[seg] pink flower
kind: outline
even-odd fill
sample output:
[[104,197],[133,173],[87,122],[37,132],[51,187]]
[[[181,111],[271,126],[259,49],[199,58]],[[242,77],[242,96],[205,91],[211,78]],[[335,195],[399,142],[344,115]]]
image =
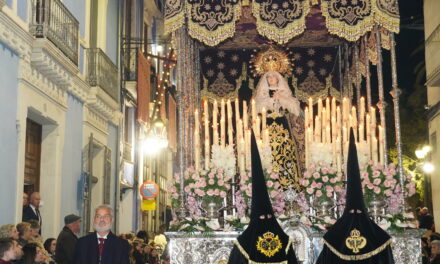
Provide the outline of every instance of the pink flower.
[[307,190],[306,190],[308,194],[311,194],[309,195],[313,194],[314,191],[313,188],[307,188]]
[[219,181],[218,179],[218,184],[219,186],[223,186],[224,185],[224,181],[220,179]]
[[368,178],[369,175],[368,172],[364,172],[361,174],[361,178]]
[[340,186],[336,186],[335,185],[334,190],[339,193],[340,191],[341,193],[342,189]]
[[279,193],[275,190],[273,190],[270,192],[270,196],[272,197],[276,197],[278,194]]
[[214,179],[209,179],[208,183],[211,185],[213,185],[215,183]]
[[201,188],[202,188],[206,187],[207,183],[206,185],[206,181],[201,181],[199,184]]
[[326,192],[332,192],[334,190],[332,186],[326,186]]
[[311,177],[310,173],[309,172],[305,172],[303,176],[305,177],[303,178],[307,178],[306,179]]
[[337,178],[332,178],[331,180],[330,178],[330,183],[334,184],[334,182],[335,184],[337,180],[335,179]]
[[379,194],[381,190],[380,187],[376,187],[378,186],[374,187],[374,193]]
[[314,180],[311,185],[311,188],[316,188],[317,186],[316,182]]
[[316,192],[316,196],[319,197],[323,196],[322,195],[322,194],[321,190],[317,190]]
[[390,197],[392,195],[392,191],[389,189],[385,191],[384,194],[388,197]]
[[326,168],[322,168],[321,172],[322,170],[322,174],[328,174],[328,169]]
[[390,181],[386,180],[383,182],[383,183],[386,188],[387,186],[387,188],[391,186],[391,185]]
[[212,172],[208,174],[208,176],[211,180],[212,179],[215,177],[214,172],[213,174]]
[[280,184],[279,182],[275,182],[274,184],[274,188],[277,189],[279,189],[281,185]]
[[177,193],[173,193],[172,196],[173,199],[178,199],[179,197],[179,195]]
[[324,182],[328,182],[329,179],[328,176],[324,176],[323,178],[322,176],[322,181]]
[[381,183],[381,179],[377,178],[375,180],[374,178],[373,184],[375,185],[379,185]]
[[333,196],[332,193],[333,192],[326,192],[327,197],[331,198]]
[[170,188],[170,192],[174,192],[173,193],[177,191],[176,187],[174,186]]
[[226,192],[222,191],[220,193],[220,197],[225,198],[226,196]]
[[185,186],[184,189],[185,192],[190,192],[190,187],[189,186]]
[[320,178],[320,174],[318,172],[314,172],[313,175],[314,178],[316,179]]
[[213,196],[214,195],[214,191],[211,189],[207,191],[208,196]]
[[373,177],[375,178],[380,176],[380,172],[376,170],[376,171],[373,172]]
[[367,183],[367,188],[371,190],[374,188],[374,185],[370,183],[368,185]]
[[189,179],[190,177],[188,174],[184,174],[184,179]]
[[278,174],[274,173],[271,173],[270,176],[270,178],[274,179],[278,179],[278,177],[279,179]]
[[270,189],[272,187],[274,183],[271,181],[267,181],[267,185]]
[[310,182],[308,182],[310,181],[306,179],[302,179],[301,181],[303,186],[308,186]]
[[331,167],[328,172],[330,174],[334,174],[336,171],[336,169],[332,167]]
[[321,189],[323,184],[321,183],[317,183],[317,185],[316,185],[318,189]]
[[214,192],[215,195],[219,195],[220,194],[220,190],[219,189],[215,189]]

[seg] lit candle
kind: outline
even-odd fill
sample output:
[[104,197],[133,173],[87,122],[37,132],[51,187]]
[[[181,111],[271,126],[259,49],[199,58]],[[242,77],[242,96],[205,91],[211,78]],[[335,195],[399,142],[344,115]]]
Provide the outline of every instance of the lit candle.
[[331,140],[330,127],[328,124],[326,127],[326,142],[327,144],[331,143]]
[[255,122],[257,115],[255,100],[253,98],[251,101],[252,120],[252,123],[256,123]]
[[200,141],[199,132],[197,128],[196,128],[194,132],[194,150],[195,152],[194,154],[195,168],[197,172],[199,169],[200,163],[199,165],[200,159]]
[[382,126],[380,125],[378,126],[379,132],[379,158],[380,164],[385,165],[384,162],[384,145],[383,138],[384,138],[383,131],[384,133]]
[[269,132],[267,129],[263,131],[263,140],[264,146],[268,146],[270,143]]
[[246,130],[246,148],[244,152],[246,156],[246,166],[247,168],[251,166],[250,146],[251,144],[251,130],[247,129],[249,130]]
[[[326,110],[327,109],[323,108],[321,118],[321,128],[324,132],[322,132],[322,135],[326,135],[325,134],[325,129],[327,125],[326,120],[327,122],[326,117]],[[323,136],[323,143],[325,143],[325,139]]]
[[[266,110],[263,106],[262,111],[262,129],[265,130],[266,130],[267,124],[267,115]],[[306,119],[307,121],[307,118]]]
[[321,143],[321,122],[319,117],[318,114],[315,118],[315,125],[316,123],[315,132],[315,142],[317,143]]
[[[305,164],[307,169],[309,166],[309,146],[308,148],[309,144],[309,130],[311,129],[306,126],[305,137]],[[305,116],[307,117],[307,113]],[[307,108],[306,109],[307,111]],[[306,119],[307,121],[307,118]]]
[[359,114],[360,112],[359,118],[360,118],[359,122],[362,124],[364,123],[365,111],[365,99],[366,98],[362,97],[360,99],[360,103]]
[[[308,129],[309,125],[309,117],[308,119],[309,115],[309,112],[308,107],[305,107],[305,112],[304,110],[305,114],[305,128]],[[263,129],[265,129],[264,127],[263,125]]]
[[209,140],[205,140],[205,169],[208,170],[209,170],[210,156],[210,147],[209,142],[210,144]]
[[240,146],[241,144],[239,155],[239,163],[240,173],[244,173],[245,171],[245,155],[243,150],[245,145],[245,142],[243,138],[241,138],[240,141]]
[[342,142],[344,146],[347,141],[347,129],[344,125],[343,130],[343,134],[342,132],[343,136],[343,141]]
[[213,122],[212,126],[213,128],[213,144],[216,145],[218,144],[218,132],[217,115],[218,107],[217,100],[215,100],[213,106]]
[[377,139],[376,137],[372,137],[372,151],[374,164],[378,164],[378,154]]
[[[308,100],[309,112],[309,116],[306,115],[306,120],[308,117],[309,121],[309,125],[310,125],[312,132],[313,130],[314,125],[313,123],[314,119],[313,114],[313,100],[310,96]],[[310,140],[312,140],[311,138]]]
[[326,120],[326,124],[327,126],[330,121],[330,117],[331,111],[330,100],[328,96],[326,99],[326,117],[325,115]]
[[354,131],[354,135],[356,140],[358,139],[357,130],[357,115],[356,108],[354,105],[352,108],[351,115],[352,119],[351,120],[352,124],[351,122],[351,127],[352,127]]
[[334,97],[332,98],[331,113],[331,118],[333,118],[333,116],[336,120],[336,98]]
[[227,102],[228,124],[228,143],[229,145],[233,145],[233,124],[232,119],[233,115],[233,111],[232,107],[231,102],[229,99]]
[[368,154],[370,160],[372,159],[371,152],[371,132],[370,119],[370,115],[368,112],[366,115],[366,140],[367,144]]
[[323,107],[321,98],[319,98],[318,101],[318,110],[317,115],[318,115],[321,120],[322,118],[322,111]]
[[359,142],[363,142],[364,140],[364,126],[361,122],[361,124],[359,124]]
[[225,147],[226,139],[226,127],[225,120],[226,116],[225,107],[225,103],[224,99],[222,99],[221,104],[221,117],[220,121],[221,133],[221,146],[224,147]]
[[243,100],[243,129],[246,130],[248,129],[248,120],[247,105],[247,101]]
[[337,125],[336,129],[337,133],[337,135],[340,139],[341,135],[342,123],[341,108],[338,106],[337,105],[336,113],[337,117],[336,119]]
[[235,115],[236,121],[237,123],[240,118],[239,103],[239,101],[237,97],[235,100]]
[[259,117],[257,115],[256,119],[254,132],[255,134],[255,136],[257,140],[260,139],[260,131],[261,121]]
[[332,117],[331,121],[332,133],[332,143],[335,143],[337,135],[337,131],[336,127],[337,127],[336,121],[336,117]]
[[341,172],[341,158],[342,160],[341,155],[341,145],[340,138],[337,138],[336,141],[336,150],[337,154],[336,152],[337,162],[337,171],[340,172]]
[[209,120],[208,103],[206,99],[204,102],[204,116],[205,134],[205,138],[204,142],[205,146],[205,169],[209,169],[210,155],[210,143],[209,124]]

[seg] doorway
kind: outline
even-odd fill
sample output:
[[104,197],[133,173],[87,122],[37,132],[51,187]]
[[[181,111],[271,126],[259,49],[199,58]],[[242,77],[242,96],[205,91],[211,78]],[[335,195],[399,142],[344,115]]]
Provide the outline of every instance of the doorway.
[[28,118],[26,121],[26,130],[25,153],[25,157],[24,180],[24,192],[29,195],[34,192],[38,192],[40,189],[40,174],[41,154],[42,132],[42,125],[35,122]]

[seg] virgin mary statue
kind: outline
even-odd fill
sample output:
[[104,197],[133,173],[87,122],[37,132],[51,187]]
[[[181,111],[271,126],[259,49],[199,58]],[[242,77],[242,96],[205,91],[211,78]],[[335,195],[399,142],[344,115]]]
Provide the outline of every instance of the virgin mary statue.
[[254,97],[257,112],[261,113],[265,109],[267,113],[267,127],[269,134],[272,157],[272,170],[280,175],[280,184],[286,189],[290,187],[297,189],[299,188],[298,182],[300,178],[300,171],[298,150],[295,141],[292,137],[287,116],[289,113],[299,117],[301,111],[299,101],[293,95],[284,77],[279,72],[271,70],[265,73],[261,78],[258,83]]

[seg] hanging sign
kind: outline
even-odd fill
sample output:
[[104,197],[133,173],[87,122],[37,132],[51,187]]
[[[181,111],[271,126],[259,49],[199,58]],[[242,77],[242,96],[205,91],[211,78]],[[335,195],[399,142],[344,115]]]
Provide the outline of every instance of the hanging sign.
[[151,181],[145,181],[140,187],[140,193],[143,199],[146,200],[154,199],[157,195],[159,192],[159,187],[155,182]]
[[154,200],[142,200],[141,206],[141,210],[144,211],[152,211],[156,210],[156,201]]

